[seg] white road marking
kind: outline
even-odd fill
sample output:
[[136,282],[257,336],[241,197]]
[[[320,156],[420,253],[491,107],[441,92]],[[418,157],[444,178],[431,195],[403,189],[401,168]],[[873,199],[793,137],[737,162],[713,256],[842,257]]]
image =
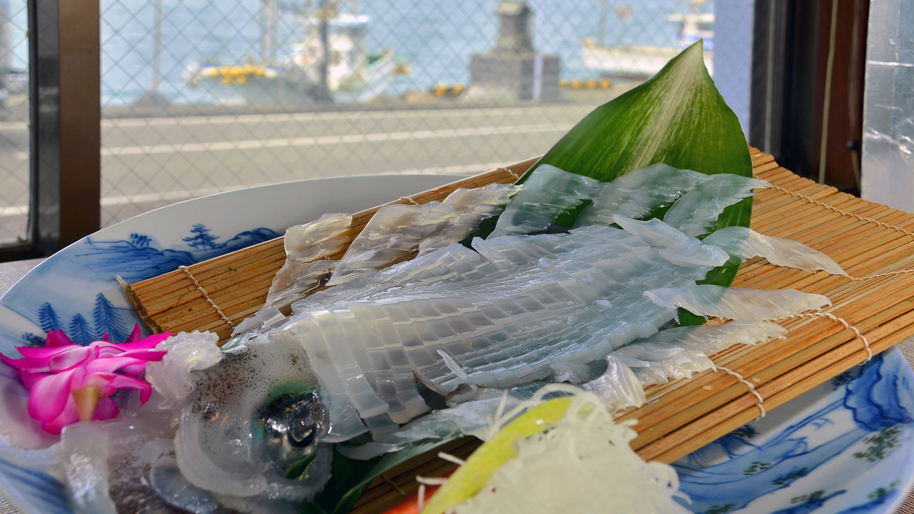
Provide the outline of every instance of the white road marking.
[[290,122],[301,121],[325,121],[371,119],[460,118],[479,116],[493,117],[497,116],[526,115],[533,111],[540,113],[546,110],[558,110],[566,114],[570,109],[579,108],[582,115],[592,110],[593,106],[586,105],[578,106],[559,105],[561,106],[544,106],[533,108],[509,108],[427,109],[384,111],[368,111],[301,113],[195,116],[160,118],[126,118],[122,119],[110,118],[102,120],[103,127],[128,127],[223,124]]
[[[129,127],[215,125],[255,123],[270,123],[293,122],[349,120],[452,118],[514,116],[526,116],[533,112],[540,114],[547,110],[557,110],[566,115],[570,110],[579,109],[582,116],[594,108],[589,105],[559,106],[540,106],[535,108],[510,108],[426,109],[387,111],[371,111],[261,114],[199,116],[182,116],[159,118],[106,118],[102,120],[102,128],[125,128]],[[28,122],[0,122],[0,131],[27,130]]]
[[463,165],[443,167],[436,167],[398,171],[390,171],[382,172],[379,174],[421,174],[425,175],[468,174],[475,174],[493,170],[501,166],[505,166],[506,162],[500,162],[496,163],[491,163],[468,165]]
[[28,206],[10,206],[8,207],[0,208],[0,217],[26,215],[28,214]]
[[317,146],[428,139],[441,139],[465,137],[537,133],[550,132],[566,132],[574,125],[570,123],[547,123],[531,125],[476,127],[456,129],[409,131],[293,138],[261,139],[199,143],[129,146],[102,148],[102,157],[118,156],[217,151],[228,151],[272,148]]

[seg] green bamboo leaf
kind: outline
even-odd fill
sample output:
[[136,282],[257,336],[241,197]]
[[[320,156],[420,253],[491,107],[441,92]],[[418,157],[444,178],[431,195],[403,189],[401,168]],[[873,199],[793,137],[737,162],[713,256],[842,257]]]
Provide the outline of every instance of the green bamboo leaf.
[[748,147],[738,119],[717,90],[703,63],[702,43],[699,41],[683,51],[650,80],[591,112],[554,145],[534,166],[531,171],[541,164],[550,164],[569,172],[580,174],[603,181],[610,181],[627,172],[661,162],[682,169],[688,169],[708,174],[729,173],[750,177],[752,170]]
[[316,496],[313,502],[306,503],[302,511],[308,514],[346,514],[374,479],[415,457],[438,449],[465,436],[457,432],[450,436],[440,439],[419,441],[400,451],[365,461],[350,459],[335,450],[330,480],[321,493]]

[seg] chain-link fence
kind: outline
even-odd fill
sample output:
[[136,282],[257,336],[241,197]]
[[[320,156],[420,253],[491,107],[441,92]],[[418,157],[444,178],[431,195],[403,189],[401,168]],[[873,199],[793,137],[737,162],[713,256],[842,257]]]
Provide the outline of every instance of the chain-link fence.
[[[715,20],[716,5],[711,0],[556,0],[435,2],[408,0],[101,0],[102,92],[102,224],[107,225],[161,205],[222,190],[290,180],[358,174],[399,173],[474,173],[541,154],[589,111],[646,79],[687,44],[704,37],[707,64],[713,73],[715,28],[725,23],[731,30],[725,49],[751,48],[751,19]],[[28,160],[19,131],[24,119],[6,121],[0,134],[12,157],[2,160],[7,182],[23,183]],[[731,72],[714,74],[722,90],[748,91],[748,78]],[[25,205],[26,194],[1,191],[0,207],[13,212]],[[730,7],[729,16],[751,16],[753,0],[717,0]],[[4,23],[21,37],[25,23]],[[733,34],[733,26],[746,27],[745,34]],[[26,65],[16,56],[12,68]],[[23,9],[13,5],[11,17]],[[738,13],[731,5],[746,7]]]
[[29,144],[28,123],[29,109],[28,76],[29,55],[28,50],[26,0],[0,0],[0,242],[25,239],[29,193]]

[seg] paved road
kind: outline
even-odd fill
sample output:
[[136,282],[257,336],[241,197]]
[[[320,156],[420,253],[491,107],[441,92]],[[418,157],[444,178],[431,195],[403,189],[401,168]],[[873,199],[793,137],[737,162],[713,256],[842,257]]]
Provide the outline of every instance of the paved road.
[[[153,207],[222,190],[300,179],[378,173],[474,173],[541,154],[591,109],[594,105],[567,104],[537,107],[442,109],[327,113],[312,113],[201,117],[104,119],[102,128],[103,224],[107,225]],[[9,239],[9,231],[24,230],[24,213],[27,202],[28,148],[27,125],[23,122],[0,122],[0,240]]]

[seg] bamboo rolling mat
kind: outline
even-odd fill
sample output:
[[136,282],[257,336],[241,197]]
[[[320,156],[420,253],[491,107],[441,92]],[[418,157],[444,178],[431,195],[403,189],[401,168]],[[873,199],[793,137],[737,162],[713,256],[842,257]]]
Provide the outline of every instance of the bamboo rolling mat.
[[[705,372],[689,379],[649,388],[647,405],[621,414],[620,419],[637,419],[638,436],[631,445],[644,459],[673,462],[894,345],[914,334],[914,215],[838,192],[835,188],[814,183],[777,166],[772,157],[752,149],[753,175],[771,182],[772,186],[755,194],[751,227],[762,234],[798,240],[834,258],[850,275],[846,277],[777,267],[760,258],[744,262],[732,286],[760,289],[794,289],[828,296],[834,305],[822,312],[778,320],[789,331],[785,338],[750,347],[734,347],[712,357],[719,370]],[[217,304],[230,320],[240,319],[257,310],[270,284],[270,278],[246,276],[238,270],[263,268],[262,275],[271,277],[284,261],[281,242],[274,241],[190,267],[190,273],[181,270],[130,286],[129,293],[147,323],[155,330],[215,330],[221,334],[231,332],[230,326],[213,310]],[[354,512],[379,512],[399,502],[402,495],[416,491],[415,475],[436,476],[446,475],[456,466],[430,455],[411,462],[375,481],[358,503]],[[533,160],[473,178],[480,184],[512,180],[511,174],[520,174],[532,164]],[[478,443],[461,439],[449,451],[458,456],[468,455]],[[419,203],[446,196],[440,189],[412,199]],[[208,303],[191,276],[208,292]],[[372,212],[367,211],[356,218],[365,221]]]

